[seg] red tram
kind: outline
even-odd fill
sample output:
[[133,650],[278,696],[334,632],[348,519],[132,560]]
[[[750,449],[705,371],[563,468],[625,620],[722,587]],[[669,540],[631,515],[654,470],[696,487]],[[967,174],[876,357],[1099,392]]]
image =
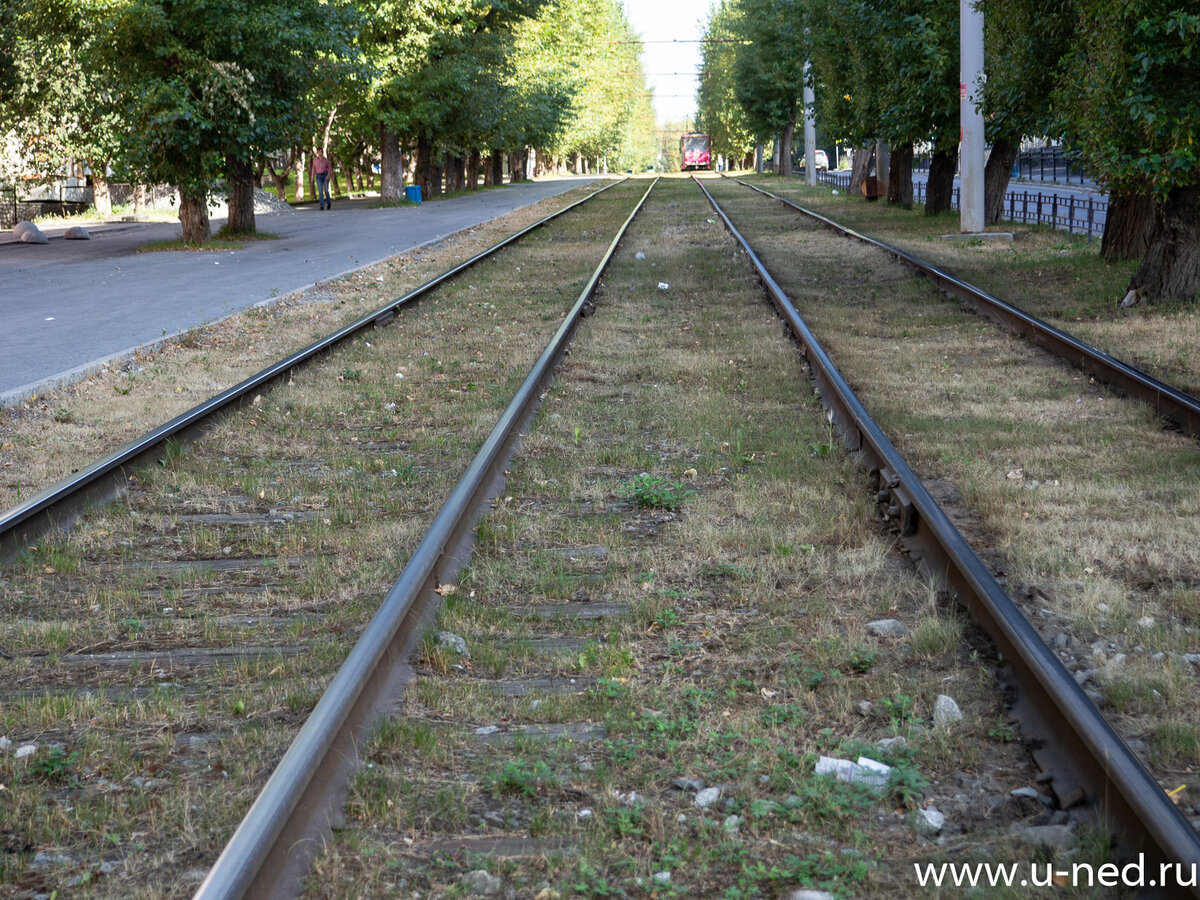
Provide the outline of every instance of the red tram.
[[680,141],[681,171],[685,171],[697,169],[712,169],[710,146],[710,138],[708,134],[702,133],[689,133],[681,136]]

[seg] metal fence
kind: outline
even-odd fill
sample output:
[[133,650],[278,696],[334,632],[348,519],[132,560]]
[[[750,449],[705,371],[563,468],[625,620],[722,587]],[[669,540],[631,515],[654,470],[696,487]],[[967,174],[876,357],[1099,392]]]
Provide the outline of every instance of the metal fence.
[[[1042,224],[1090,237],[1102,235],[1108,211],[1107,199],[1097,195],[1080,196],[1076,194],[1059,195],[1053,192],[1022,190],[1008,190],[1005,195],[1003,218],[1008,221],[1030,224]],[[818,173],[818,181],[842,190],[849,190],[850,175],[847,171]],[[914,202],[925,203],[927,187],[925,182],[915,182],[914,187]],[[955,187],[952,199],[952,209],[959,209],[959,189]]]
[[41,199],[29,200],[19,198],[17,190],[15,188],[0,201],[0,228],[11,229],[19,222],[49,215],[65,216],[82,212],[89,207],[91,203],[59,199]]
[[[93,205],[93,188],[89,186],[69,186],[61,185],[36,189],[33,195],[22,195],[17,187],[4,191],[0,198],[0,228],[10,229],[18,222],[51,215],[64,216],[84,212]],[[145,186],[144,203],[147,208],[176,205],[176,188],[168,185]],[[127,183],[109,183],[111,203],[115,206],[128,206],[133,204],[135,186]]]
[[[1012,177],[1016,178],[1025,177],[1031,180],[1083,184],[1089,181],[1077,153],[1056,145],[1033,148],[1020,151],[1013,167]],[[929,172],[931,156],[926,153],[914,156],[913,167],[915,172]]]

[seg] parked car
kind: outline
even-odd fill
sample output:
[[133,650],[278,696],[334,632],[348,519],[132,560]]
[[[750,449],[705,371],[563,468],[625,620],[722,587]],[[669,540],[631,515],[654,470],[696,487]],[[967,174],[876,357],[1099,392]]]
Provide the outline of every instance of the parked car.
[[[815,152],[815,167],[816,171],[825,171],[829,169],[828,155],[825,150],[817,149]],[[798,156],[796,168],[800,171],[803,171],[806,165],[806,157],[802,151]]]

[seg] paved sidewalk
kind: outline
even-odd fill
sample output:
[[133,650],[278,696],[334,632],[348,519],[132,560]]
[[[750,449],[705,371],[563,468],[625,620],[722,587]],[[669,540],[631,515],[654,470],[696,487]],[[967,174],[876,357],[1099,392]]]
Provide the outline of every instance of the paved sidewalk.
[[11,232],[0,232],[0,405],[11,404],[37,392],[81,378],[107,360],[129,355],[136,349],[341,274],[366,266],[594,180],[590,177],[567,177],[514,185],[412,207],[366,210],[364,201],[335,201],[332,211],[320,211],[314,205],[255,217],[260,230],[277,235],[280,239],[249,243],[239,251],[134,253],[138,245],[179,237],[179,223],[118,223],[90,228],[92,241],[65,241],[60,228],[45,228],[50,244],[34,245],[12,242]]

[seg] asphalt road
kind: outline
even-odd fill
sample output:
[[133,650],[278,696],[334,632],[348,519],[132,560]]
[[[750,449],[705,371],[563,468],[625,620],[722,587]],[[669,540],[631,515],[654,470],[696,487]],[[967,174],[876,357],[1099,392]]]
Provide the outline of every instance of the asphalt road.
[[81,378],[104,363],[171,336],[428,243],[591,181],[594,177],[574,177],[519,184],[412,207],[366,210],[363,201],[338,201],[326,212],[311,206],[256,217],[259,229],[277,235],[280,239],[249,243],[241,251],[135,253],[136,248],[148,242],[180,237],[179,223],[124,223],[90,228],[92,241],[65,241],[61,229],[45,229],[51,243],[41,246],[14,242],[10,232],[0,232],[0,405],[16,402],[34,393]]

